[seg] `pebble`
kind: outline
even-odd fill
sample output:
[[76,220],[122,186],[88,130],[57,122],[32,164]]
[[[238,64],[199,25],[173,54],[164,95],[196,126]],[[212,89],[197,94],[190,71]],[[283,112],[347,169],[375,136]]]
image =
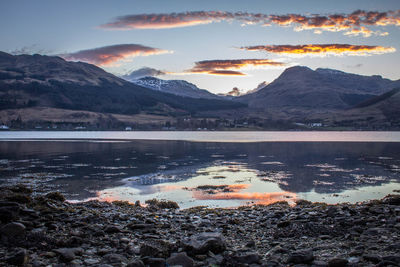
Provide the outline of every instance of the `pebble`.
[[28,194],[25,198],[31,201],[23,204],[15,203],[6,200],[10,191],[4,191],[0,186],[0,214],[11,215],[5,219],[0,218],[0,262],[8,265],[49,266],[127,266],[132,267],[178,265],[185,266],[268,266],[272,267],[291,266],[312,266],[316,267],[335,266],[381,266],[396,265],[400,260],[399,252],[400,216],[399,197],[391,196],[379,201],[354,205],[349,204],[329,205],[304,201],[299,206],[291,207],[283,203],[278,203],[268,206],[254,206],[235,209],[216,209],[196,208],[185,210],[170,208],[150,208],[132,205],[119,205],[110,203],[93,201],[71,204],[58,199],[34,197]]

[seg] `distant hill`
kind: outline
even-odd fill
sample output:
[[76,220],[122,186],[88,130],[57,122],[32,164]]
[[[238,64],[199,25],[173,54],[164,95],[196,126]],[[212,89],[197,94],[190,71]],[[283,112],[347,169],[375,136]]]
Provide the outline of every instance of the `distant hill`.
[[294,108],[323,111],[324,110],[337,110],[346,109],[361,103],[366,100],[389,91],[396,87],[400,87],[400,80],[394,81],[376,75],[372,76],[365,76],[347,73],[336,70],[319,68],[314,71],[308,67],[296,66],[287,69],[274,81],[258,91],[236,98],[239,101],[246,103],[252,108],[275,109],[281,110]]
[[381,112],[388,122],[393,122],[400,123],[400,88],[396,88],[386,93],[368,100],[361,103],[356,106],[352,111],[353,112],[357,111],[361,114],[367,115],[377,111]]
[[144,111],[154,113],[168,115],[181,114],[187,112],[193,113],[203,110],[229,109],[243,107],[243,104],[217,99],[202,99],[178,96],[153,90],[131,83],[113,75],[96,66],[87,63],[66,61],[60,57],[37,55],[11,55],[0,51],[0,110],[39,107],[46,107],[75,110],[82,110],[120,114],[136,114]]
[[165,80],[153,77],[148,76],[143,78],[135,79],[130,79],[129,81],[137,85],[158,91],[172,94],[180,96],[195,98],[218,99],[222,99],[222,98],[203,89],[199,89],[196,85],[183,80]]

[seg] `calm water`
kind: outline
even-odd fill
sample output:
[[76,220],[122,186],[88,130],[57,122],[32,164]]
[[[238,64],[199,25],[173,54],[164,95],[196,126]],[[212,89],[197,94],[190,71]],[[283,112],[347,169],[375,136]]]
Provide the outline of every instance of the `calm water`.
[[[331,203],[344,202],[353,202],[380,198],[400,188],[400,133],[394,132],[192,132],[0,132],[0,184],[22,183],[45,190],[59,190],[65,193],[70,200],[85,200],[94,198],[109,201],[115,200],[142,201],[154,198],[174,200],[183,208],[201,205],[207,205],[213,207],[233,207],[246,204],[261,203],[265,204],[283,200],[291,202],[298,198]],[[26,140],[10,141],[17,138]],[[146,138],[151,140],[132,140]]]

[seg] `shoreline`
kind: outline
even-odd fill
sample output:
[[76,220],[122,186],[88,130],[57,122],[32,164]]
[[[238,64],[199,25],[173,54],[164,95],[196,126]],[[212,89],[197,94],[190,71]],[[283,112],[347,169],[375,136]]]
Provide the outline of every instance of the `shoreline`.
[[57,265],[62,266],[165,266],[181,265],[186,266],[367,266],[398,266],[400,259],[400,195],[390,195],[382,199],[354,204],[342,204],[330,205],[299,200],[294,208],[281,202],[266,206],[245,206],[234,209],[214,209],[199,207],[181,210],[173,202],[155,201],[149,202],[147,208],[120,201],[110,203],[95,201],[79,203],[68,203],[60,193],[38,194],[34,196],[31,190],[22,186],[0,188],[1,237],[0,258],[0,266],[20,265],[33,266]]

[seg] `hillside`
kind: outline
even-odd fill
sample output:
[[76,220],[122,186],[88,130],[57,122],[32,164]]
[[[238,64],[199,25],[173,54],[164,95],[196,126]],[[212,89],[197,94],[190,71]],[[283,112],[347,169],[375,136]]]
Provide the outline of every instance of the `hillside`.
[[287,69],[274,81],[258,91],[250,94],[238,97],[237,100],[249,104],[249,107],[255,108],[272,109],[302,109],[322,111],[327,110],[339,110],[349,108],[371,98],[384,93],[396,87],[400,86],[400,80],[394,81],[377,76],[365,76],[347,73],[335,70],[327,69],[316,69],[315,71],[309,68],[300,66],[296,66]]
[[243,107],[242,104],[216,99],[197,99],[178,96],[149,89],[133,84],[111,74],[98,67],[87,63],[66,61],[59,57],[37,55],[22,55],[14,56],[0,51],[0,110],[39,107],[46,107],[75,110],[82,110],[120,114],[136,114],[142,112],[147,112],[165,115],[192,113],[203,110],[215,110],[219,109]]

